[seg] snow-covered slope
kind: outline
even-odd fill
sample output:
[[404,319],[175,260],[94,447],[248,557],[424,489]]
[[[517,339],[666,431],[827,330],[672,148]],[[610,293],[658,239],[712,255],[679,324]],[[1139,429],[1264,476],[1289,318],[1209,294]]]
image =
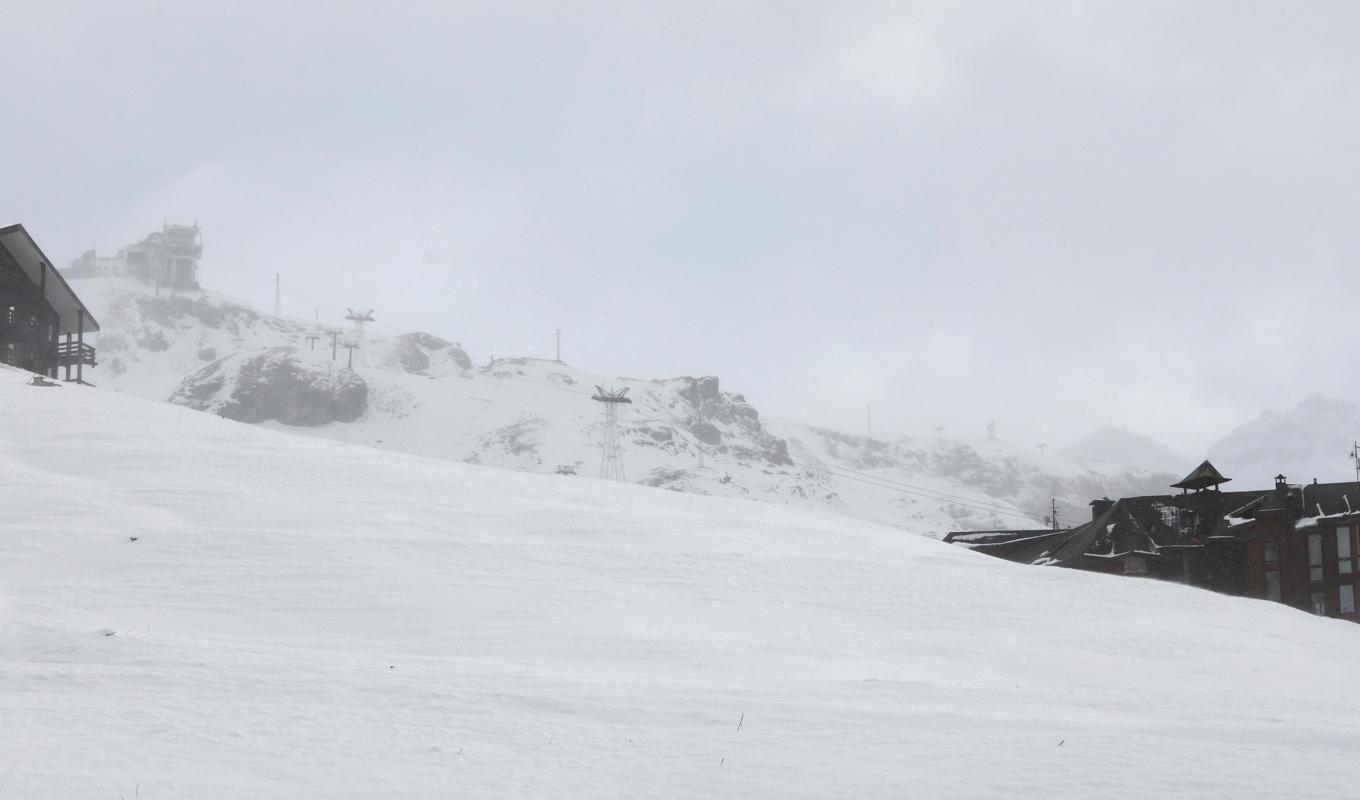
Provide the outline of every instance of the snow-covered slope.
[[1325,481],[1345,480],[1354,476],[1354,463],[1350,457],[1352,444],[1360,435],[1360,404],[1315,395],[1307,398],[1291,410],[1266,410],[1256,419],[1236,428],[1209,448],[1209,458],[1228,477],[1252,476],[1260,479],[1282,473],[1295,482],[1309,482],[1313,477]]
[[1257,601],[1220,596],[1177,585],[1015,565],[841,515],[548,475],[528,475],[293,436],[91,388],[30,388],[23,372],[0,370],[0,796],[22,800],[73,797],[179,798],[716,797],[1353,797],[1353,744],[1360,739],[1360,695],[1353,691],[1360,627]]
[[724,390],[716,377],[651,380],[605,377],[552,361],[505,358],[475,366],[461,346],[421,333],[371,340],[367,352],[357,351],[355,370],[345,369],[349,353],[332,349],[330,337],[308,340],[318,327],[305,322],[273,318],[227,298],[204,292],[158,296],[127,281],[81,280],[72,283],[101,321],[100,366],[90,379],[101,387],[302,433],[422,455],[534,472],[598,474],[602,423],[600,404],[590,401],[596,385],[629,389],[632,402],[621,413],[625,470],[630,481],[687,492],[754,499],[830,509],[939,536],[951,529],[1038,526],[1057,496],[1064,521],[1086,519],[1086,502],[1097,496],[1162,492],[1174,476],[1114,466],[1086,466],[1067,458],[997,442],[898,436],[869,439],[782,421],[770,424],[742,395]]

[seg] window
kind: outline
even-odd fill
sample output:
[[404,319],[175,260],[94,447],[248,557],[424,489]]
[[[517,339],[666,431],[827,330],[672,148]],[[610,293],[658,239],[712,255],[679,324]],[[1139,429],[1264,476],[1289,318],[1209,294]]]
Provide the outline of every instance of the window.
[[1280,559],[1280,546],[1277,540],[1266,541],[1264,547],[1264,560],[1268,563],[1278,563]]
[[1323,580],[1321,536],[1320,533],[1313,533],[1308,536],[1309,574],[1309,580],[1312,582],[1319,582]]
[[1349,575],[1355,571],[1354,554],[1352,546],[1350,526],[1339,526],[1336,530],[1336,537],[1338,568],[1338,575]]
[[1316,590],[1311,593],[1311,609],[1313,614],[1320,615],[1324,615],[1327,613],[1326,604],[1326,593],[1322,590]]
[[1355,614],[1355,589],[1354,585],[1344,585],[1339,588],[1339,611],[1343,614]]
[[1281,591],[1280,572],[1277,570],[1271,570],[1266,572],[1266,599],[1278,602],[1281,600]]

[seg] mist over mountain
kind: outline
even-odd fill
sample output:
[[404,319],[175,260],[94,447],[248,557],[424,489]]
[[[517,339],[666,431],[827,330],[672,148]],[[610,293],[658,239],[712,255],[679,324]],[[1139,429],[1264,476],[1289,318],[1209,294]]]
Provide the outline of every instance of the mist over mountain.
[[1176,452],[1167,446],[1148,436],[1113,426],[1105,426],[1089,433],[1073,444],[1060,450],[1062,454],[1077,461],[1119,464],[1175,473],[1183,473],[1193,467],[1192,458]]
[[320,323],[272,316],[211,290],[160,294],[130,279],[72,279],[102,324],[99,369],[89,377],[101,387],[295,433],[443,459],[529,472],[593,475],[600,471],[603,428],[600,404],[592,401],[595,385],[630,390],[618,426],[627,481],[670,490],[824,508],[938,537],[951,530],[1042,527],[1056,500],[1063,522],[1084,518],[1091,497],[1159,492],[1172,477],[1142,466],[1080,460],[1000,440],[946,436],[865,436],[788,420],[769,420],[743,395],[721,384],[718,376],[684,376],[650,380],[599,375],[567,363],[531,358],[474,358],[460,344],[419,332],[369,338],[358,348],[353,330],[331,336]]
[[1208,456],[1224,475],[1251,486],[1267,485],[1274,475],[1283,474],[1293,482],[1308,482],[1315,478],[1325,482],[1346,480],[1354,477],[1354,465],[1350,457],[1352,444],[1360,434],[1360,404],[1315,394],[1308,397],[1292,409],[1264,411],[1255,419],[1236,428],[1209,448]]

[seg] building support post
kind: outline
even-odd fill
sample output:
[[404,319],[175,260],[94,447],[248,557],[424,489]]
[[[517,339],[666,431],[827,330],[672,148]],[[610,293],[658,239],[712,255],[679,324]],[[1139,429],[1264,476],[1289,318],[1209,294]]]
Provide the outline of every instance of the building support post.
[[42,337],[45,341],[44,352],[40,354],[35,354],[35,371],[54,379],[58,378],[55,356],[60,325],[60,316],[54,313],[52,319],[47,319],[40,309],[47,304],[46,296],[47,266],[44,262],[39,262],[40,272],[38,306],[38,314],[40,321],[47,326],[41,331]]
[[85,317],[85,312],[83,308],[78,310],[77,343],[76,348],[77,370],[77,383],[83,383],[83,357],[84,353],[83,342],[83,332]]
[[52,379],[58,379],[58,362],[56,358],[60,335],[60,315],[54,314],[49,325],[48,333],[47,352],[45,358],[43,371]]

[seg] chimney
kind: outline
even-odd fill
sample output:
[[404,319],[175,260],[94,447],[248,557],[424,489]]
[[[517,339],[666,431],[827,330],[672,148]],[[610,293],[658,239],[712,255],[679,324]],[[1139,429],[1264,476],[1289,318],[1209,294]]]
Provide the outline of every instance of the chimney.
[[1092,519],[1093,521],[1110,510],[1115,502],[1107,497],[1105,497],[1093,501],[1089,504],[1092,508]]

